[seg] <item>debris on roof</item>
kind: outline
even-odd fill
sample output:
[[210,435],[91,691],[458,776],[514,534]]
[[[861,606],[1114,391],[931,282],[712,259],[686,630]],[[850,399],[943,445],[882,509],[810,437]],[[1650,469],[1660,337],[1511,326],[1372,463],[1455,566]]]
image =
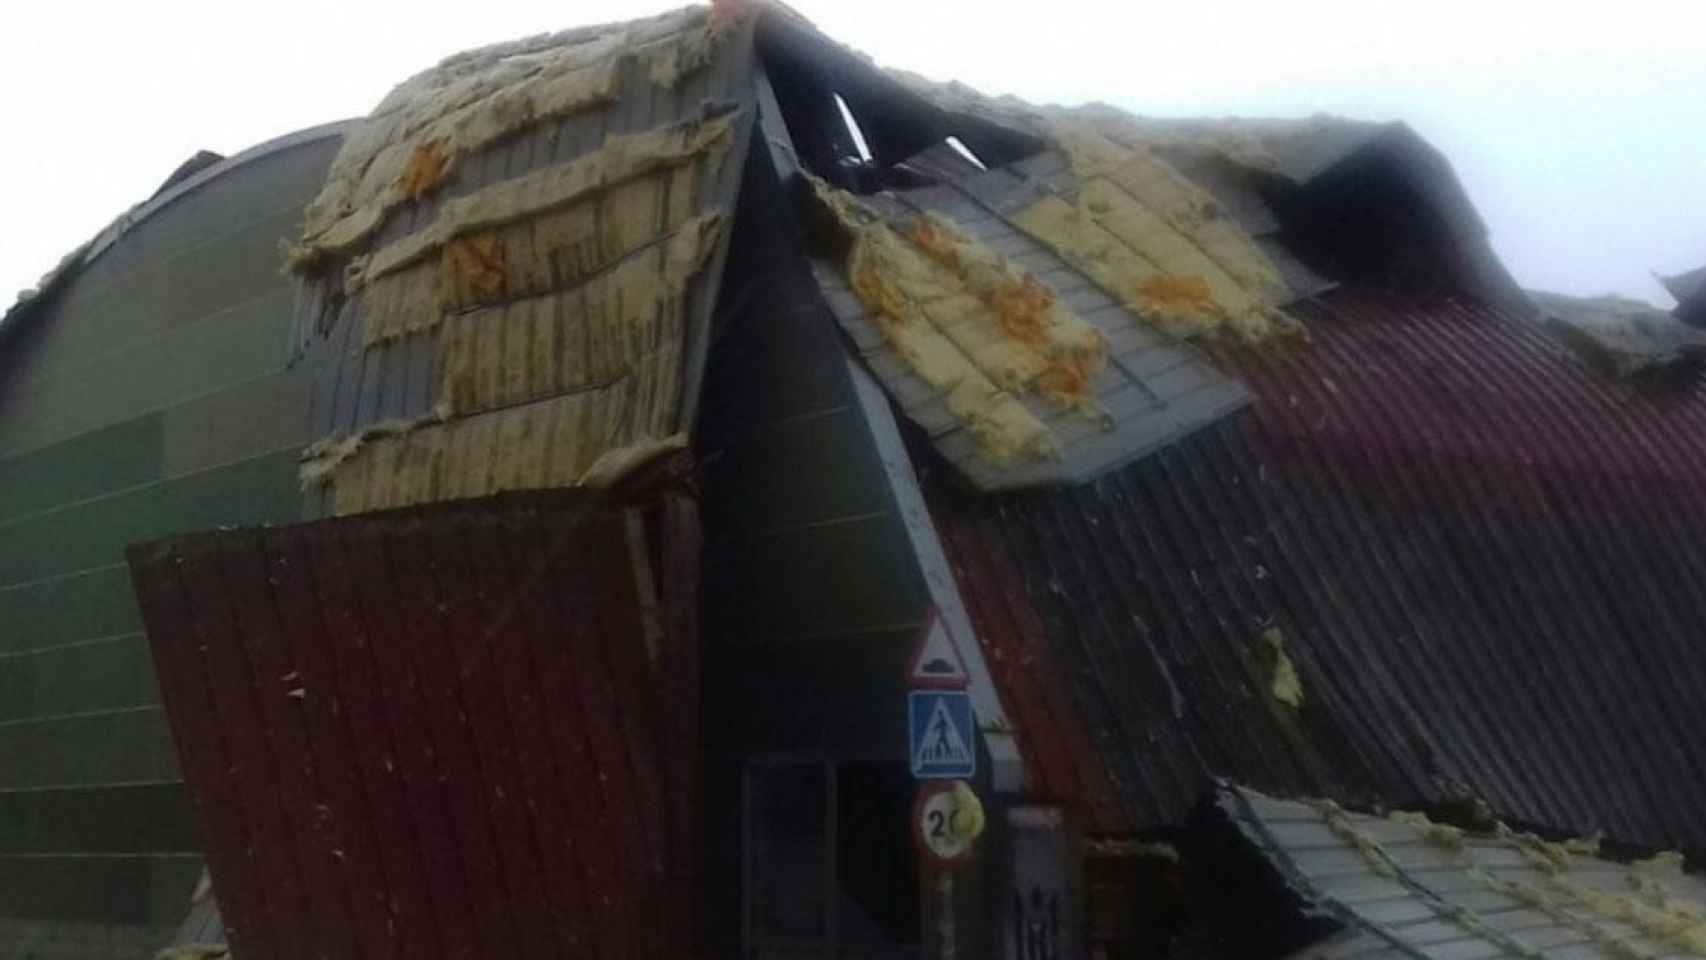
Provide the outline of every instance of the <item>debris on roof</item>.
[[1699,358],[1706,349],[1706,330],[1698,329],[1645,302],[1618,296],[1578,297],[1542,292],[1530,292],[1548,324],[1587,358],[1621,378]]
[[[680,450],[715,293],[715,262],[725,248],[743,147],[752,115],[741,102],[751,87],[733,78],[751,62],[751,18],[714,16],[701,6],[631,23],[551,35],[458,55],[400,85],[345,140],[289,261],[322,296],[305,298],[307,310],[330,310],[335,324],[354,324],[351,360],[338,355],[324,321],[302,325],[319,332],[326,402],[317,415],[323,437],[303,455],[302,481],[331,495],[330,509],[341,514],[529,489],[617,482],[623,468],[644,466],[659,451]],[[428,381],[406,404],[349,402],[398,381]]]
[[1696,327],[1706,327],[1706,265],[1694,270],[1667,277],[1659,277],[1660,281],[1677,301],[1674,313],[1677,319]]
[[1295,665],[1286,651],[1284,633],[1277,627],[1270,627],[1263,631],[1261,638],[1267,648],[1267,654],[1272,663],[1272,678],[1269,688],[1270,695],[1277,701],[1295,709],[1302,708],[1304,701],[1304,689]]
[[1412,813],[1385,818],[1346,811],[1331,803],[1278,800],[1239,786],[1221,788],[1216,805],[1235,828],[1304,899],[1343,924],[1344,931],[1293,955],[1301,960],[1318,958],[1513,957],[1631,958],[1706,954],[1706,883],[1682,872],[1680,855],[1672,853],[1627,865],[1599,857],[1580,845],[1553,843],[1499,825],[1487,833],[1466,833]]

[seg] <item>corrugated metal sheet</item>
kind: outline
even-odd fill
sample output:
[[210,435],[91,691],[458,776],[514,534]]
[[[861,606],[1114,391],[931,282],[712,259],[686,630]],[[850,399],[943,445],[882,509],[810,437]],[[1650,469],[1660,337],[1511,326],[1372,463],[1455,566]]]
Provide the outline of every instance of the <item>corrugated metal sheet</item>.
[[647,508],[606,508],[585,497],[558,494],[392,512],[279,528],[208,533],[132,548],[130,560],[185,776],[200,810],[208,859],[233,949],[243,957],[680,956],[688,950],[697,693],[697,518],[689,500],[669,497]]
[[1216,798],[1221,811],[1290,886],[1346,926],[1345,932],[1293,955],[1310,960],[1518,957],[1618,958],[1693,955],[1687,929],[1706,918],[1706,882],[1656,862],[1621,864],[1514,833],[1464,834],[1434,825],[1409,823],[1338,810],[1330,805],[1282,801],[1230,786]]
[[[950,411],[945,390],[934,389],[897,358],[836,265],[821,260],[814,263],[815,274],[837,319],[903,414],[926,431],[941,453],[980,488],[997,490],[1080,480],[1149,452],[1241,408],[1249,399],[1242,387],[1207,366],[1192,347],[1167,339],[1092,284],[1090,280],[1040,243],[1015,229],[1004,216],[1025,198],[1035,197],[1035,187],[1009,171],[994,170],[962,181],[863,199],[896,222],[927,211],[947,217],[973,237],[1049,285],[1076,315],[1101,330],[1110,344],[1110,362],[1093,383],[1097,403],[1113,417],[1112,430],[1029,394],[1016,398],[1049,428],[1060,444],[1061,459],[998,465],[982,454],[972,432]],[[1064,169],[1058,153],[1043,158]]]
[[[1706,790],[1706,764],[1694,748],[1706,733],[1706,659],[1699,655],[1698,624],[1706,621],[1706,388],[1699,379],[1647,389],[1601,378],[1535,326],[1485,308],[1444,300],[1425,302],[1363,290],[1339,290],[1300,310],[1312,341],[1258,350],[1216,345],[1213,359],[1251,385],[1256,409],[1081,488],[971,500],[935,482],[932,507],[1007,702],[1014,708],[1037,793],[1081,802],[1095,831],[1179,821],[1214,772],[1283,794],[1408,801],[1480,794],[1505,818],[1654,845],[1706,843],[1697,800]],[[1302,677],[1301,709],[1272,696],[1277,643]]]
[[[606,109],[584,111],[538,125],[485,150],[459,165],[456,178],[432,198],[397,209],[372,241],[374,250],[429,227],[446,202],[486,187],[594,153],[612,135],[638,133],[701,118],[708,105],[744,107],[753,101],[753,58],[750,28],[720,45],[706,68],[689,73],[673,86],[657,83],[645,58],[622,58],[619,62],[616,103]],[[362,298],[335,301],[327,296],[326,285],[342,283],[338,276],[308,280],[299,305],[297,335],[303,361],[317,370],[310,422],[313,437],[354,434],[383,421],[413,421],[429,414],[441,402],[440,337],[435,329],[364,348]],[[726,231],[706,265],[689,283],[685,297],[686,339],[681,351],[677,423],[693,422],[708,343],[709,324],[727,245]],[[714,173],[696,184],[694,213],[717,212],[732,220],[753,111],[742,109],[728,153]],[[330,488],[318,490],[310,506],[319,514],[331,513]]]

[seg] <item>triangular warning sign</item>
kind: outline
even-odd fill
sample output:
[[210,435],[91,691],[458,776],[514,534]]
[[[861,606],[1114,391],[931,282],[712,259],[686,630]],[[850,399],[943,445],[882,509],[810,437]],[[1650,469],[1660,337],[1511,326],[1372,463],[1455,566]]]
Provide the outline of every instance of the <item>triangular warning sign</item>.
[[954,721],[944,700],[938,699],[927,723],[913,760],[913,769],[924,770],[945,766],[958,766],[971,762],[971,753],[966,739]]
[[963,689],[969,683],[969,677],[944,620],[933,610],[923,630],[910,668],[908,680],[910,686],[941,689]]

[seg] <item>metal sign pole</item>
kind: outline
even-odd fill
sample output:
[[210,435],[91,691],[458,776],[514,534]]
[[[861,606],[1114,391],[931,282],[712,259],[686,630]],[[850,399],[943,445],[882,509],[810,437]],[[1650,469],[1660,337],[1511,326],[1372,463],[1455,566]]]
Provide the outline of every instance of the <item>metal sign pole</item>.
[[955,925],[955,912],[953,900],[953,869],[939,869],[937,887],[940,898],[938,918],[939,960],[955,960],[957,953]]

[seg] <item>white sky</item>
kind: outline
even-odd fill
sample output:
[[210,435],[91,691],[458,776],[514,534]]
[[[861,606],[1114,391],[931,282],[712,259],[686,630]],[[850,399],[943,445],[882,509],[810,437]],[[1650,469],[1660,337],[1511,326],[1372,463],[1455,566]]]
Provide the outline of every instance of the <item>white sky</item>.
[[[888,64],[1042,102],[1101,99],[1151,115],[1293,116],[1324,112],[1371,120],[1406,119],[1451,160],[1492,231],[1494,245],[1523,285],[1580,294],[1615,292],[1670,304],[1650,272],[1674,273],[1706,263],[1706,20],[1693,3],[1619,3],[1320,0],[1186,3],[958,0],[792,0],[826,32]],[[396,82],[458,49],[562,27],[641,15],[679,5],[668,0],[580,0],[438,4],[424,0],[302,0],[268,3],[162,2],[13,4],[3,16],[0,69],[9,144],[0,156],[0,306],[128,206],[150,194],[175,166],[202,147],[229,154],[291,130],[364,113]]]

